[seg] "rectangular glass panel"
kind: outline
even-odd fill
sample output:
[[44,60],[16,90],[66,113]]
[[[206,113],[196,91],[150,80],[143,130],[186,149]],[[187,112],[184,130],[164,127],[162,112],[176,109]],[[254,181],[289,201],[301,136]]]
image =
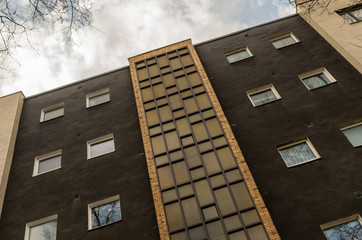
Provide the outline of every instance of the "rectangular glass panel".
[[172,110],[178,109],[182,107],[182,104],[179,94],[177,94],[169,96],[169,100],[171,105]]
[[189,137],[182,138],[182,145],[185,146],[191,145],[194,144],[194,141],[192,136],[187,136]]
[[140,82],[140,86],[141,88],[146,87],[150,85],[150,81],[142,81],[144,82]]
[[352,220],[354,221],[347,222],[327,229],[323,230],[325,236],[326,236],[327,240],[342,240],[346,239],[349,240],[362,239],[362,227],[361,223],[357,220]]
[[210,141],[208,141],[203,143],[202,143],[198,145],[200,150],[200,152],[204,152],[212,149],[212,146]]
[[176,121],[177,128],[181,137],[187,135],[191,133],[191,130],[188,122],[186,118],[183,118]]
[[166,67],[161,69],[161,73],[163,74],[171,72],[171,68],[170,67]]
[[162,82],[161,77],[155,77],[157,78],[153,78],[151,81],[152,85],[154,85],[158,83]]
[[192,180],[195,180],[205,177],[205,173],[203,168],[202,167],[192,170],[191,171]]
[[229,235],[230,240],[247,240],[247,238],[244,232],[245,231],[240,231],[233,233]]
[[166,66],[170,65],[168,64],[168,60],[166,56],[164,54],[163,56],[159,56],[157,59],[158,63],[161,68],[165,66]]
[[161,131],[162,131],[160,126],[158,126],[148,129],[150,130],[150,134],[151,136],[154,135],[161,133]]
[[156,107],[156,105],[154,101],[144,104],[145,110],[146,110]]
[[192,96],[192,91],[191,90],[188,90],[181,92],[181,96],[183,99],[188,97]]
[[29,240],[56,240],[57,224],[57,220],[52,220],[54,221],[51,221],[31,227],[29,231]]
[[236,212],[236,210],[229,191],[227,187],[223,187],[225,188],[218,189],[214,191],[219,207],[222,214],[223,215],[227,215],[231,213]]
[[166,155],[162,155],[164,156],[160,156],[155,158],[156,166],[164,165],[165,164],[169,162],[168,160],[168,156]]
[[182,109],[174,112],[174,117],[177,118],[182,117],[186,115],[185,111]]
[[239,210],[242,210],[253,206],[253,204],[249,193],[244,182],[239,183],[235,184],[234,184],[230,186],[233,193],[235,199],[237,203]]
[[190,226],[201,223],[202,221],[199,212],[198,206],[197,206],[195,198],[191,198],[181,201],[184,213],[186,220],[187,226]]
[[39,174],[50,171],[54,169],[57,169],[61,167],[61,155],[57,155],[59,156],[55,156],[39,161],[38,171],[38,175]]
[[181,60],[184,66],[188,66],[193,64],[193,63],[192,59],[190,55],[183,55],[182,57],[181,55]]
[[201,85],[200,84],[202,83],[200,78],[197,72],[193,73],[188,75],[188,76],[191,86]]
[[165,189],[171,187],[175,186],[174,185],[172,177],[172,175],[171,171],[170,166],[166,166],[157,169],[161,189]]
[[230,217],[224,218],[224,221],[227,231],[229,231],[239,228],[243,227],[242,226],[242,224],[238,215],[235,215]]
[[90,157],[95,157],[109,153],[115,151],[114,141],[113,139],[109,139],[104,141],[96,143],[90,145]]
[[189,73],[195,71],[196,71],[196,70],[195,66],[191,66],[186,68],[186,72]]
[[241,215],[246,226],[247,225],[251,225],[257,223],[261,221],[256,210],[254,210],[256,209],[252,210],[242,213]]
[[258,225],[254,227],[252,227],[247,229],[247,231],[249,235],[250,239],[267,240],[268,240],[268,238],[264,229],[262,225]]
[[269,90],[264,91],[251,95],[250,96],[251,99],[255,106],[259,106],[277,100],[277,98],[274,93],[271,89],[267,89]]
[[190,116],[189,115],[189,119],[191,123],[193,123],[201,120],[202,118],[201,119],[201,114],[198,113]]
[[190,238],[192,240],[202,240],[206,239],[206,236],[205,231],[203,227],[204,226],[199,226],[201,227],[197,227],[189,230]]
[[211,240],[226,240],[226,236],[223,229],[220,221],[217,221],[210,223],[206,225],[207,229],[208,232]]
[[183,76],[184,75],[184,71],[182,69],[174,72],[175,77]]
[[305,84],[306,84],[309,90],[317,88],[330,84],[331,82],[328,78],[324,73],[321,73],[308,77],[302,79]]
[[202,209],[202,211],[205,221],[212,220],[210,219],[218,218],[218,214],[215,206],[212,206]]
[[112,222],[120,221],[121,219],[120,201],[118,199],[117,201],[111,202],[91,209],[92,215],[92,229],[109,224],[114,223]]
[[181,151],[178,151],[170,153],[170,156],[171,162],[182,159],[183,157],[183,155]]
[[170,63],[173,70],[175,70],[181,68],[182,66],[180,61],[179,58],[174,58],[170,60]]
[[201,110],[209,108],[212,106],[210,101],[206,94],[200,94],[202,95],[197,95],[196,98],[198,102],[199,106]]
[[362,145],[362,124],[357,126],[343,130],[343,133],[351,143],[354,147],[356,147]]
[[146,102],[151,100],[154,99],[151,87],[147,87],[149,88],[145,88],[141,90],[141,91],[143,102]]
[[179,138],[177,136],[176,131],[171,131],[173,132],[169,132],[165,134],[165,137],[167,145],[168,151],[170,151],[180,148]]
[[104,103],[110,101],[110,95],[109,93],[106,93],[92,97],[89,98],[89,107],[90,107]]
[[184,161],[180,161],[182,162],[175,163],[172,165],[174,172],[177,186],[178,185],[179,185],[190,181],[187,168]]
[[182,198],[187,197],[193,195],[194,195],[193,189],[192,188],[190,184],[189,184],[182,186],[178,188],[179,194],[181,199]]
[[163,79],[166,87],[174,86],[175,85],[175,81],[172,75],[173,74],[166,74],[168,75],[163,75]]
[[221,186],[226,185],[226,183],[223,175],[221,174],[214,176],[210,178],[211,184],[213,188],[215,188]]
[[193,131],[197,142],[208,139],[208,136],[205,128],[203,122],[199,122],[201,123],[193,124],[192,127]]
[[142,68],[142,69],[137,70],[138,76],[139,81],[141,81],[148,78],[148,73],[146,68]]
[[233,63],[250,57],[251,56],[247,50],[245,49],[243,50],[241,50],[237,52],[227,55],[226,57],[229,63]]
[[159,110],[158,108],[161,119],[161,122],[165,122],[171,120],[172,118],[171,111],[169,107],[170,106],[162,106],[164,107],[160,107]]
[[162,84],[157,84],[159,85],[154,85],[153,88],[155,94],[155,98],[159,98],[165,96],[166,94],[165,90]]
[[175,129],[175,126],[173,122],[171,122],[161,125],[163,126],[163,130],[166,131],[172,130]]
[[183,222],[181,210],[178,202],[171,204],[165,206],[165,210],[167,219],[167,222],[169,227],[169,231],[171,232],[176,230],[180,230],[184,228],[184,224]]
[[190,168],[193,168],[201,165],[201,161],[196,148],[197,147],[193,146],[191,147],[185,148],[184,150],[186,158],[186,160]]
[[195,187],[196,191],[200,204],[201,207],[209,204],[214,203],[214,200],[209,186],[207,180],[200,180],[202,181],[195,182]]
[[162,135],[158,135],[160,136],[152,137],[151,140],[152,146],[154,154],[155,155],[156,155],[166,152],[166,149],[164,140]]
[[174,189],[170,189],[172,190],[168,190],[162,193],[162,195],[164,203],[166,203],[176,200],[177,198],[176,190]]
[[171,234],[171,240],[185,240],[187,239],[186,234],[183,230],[182,232],[174,233],[176,234]]
[[213,139],[213,141],[215,148],[217,148],[221,146],[227,145],[227,141],[226,141],[225,137],[218,137],[220,138]]
[[286,148],[280,149],[278,150],[286,163],[288,167],[297,164],[314,159],[317,157],[306,142],[303,142]]
[[52,110],[44,112],[43,122],[44,121],[48,120],[59,117],[64,115],[64,107],[62,107]]
[[176,87],[173,87],[169,88],[166,90],[168,95],[170,95],[176,93],[178,91]]
[[211,137],[213,137],[223,134],[223,132],[221,128],[218,120],[216,119],[218,118],[213,118],[211,119],[210,119],[206,121],[206,125],[209,131]]
[[218,148],[217,153],[219,157],[221,163],[224,170],[227,170],[236,167],[236,162],[233,157],[233,155],[229,147],[224,147],[226,148],[219,149]]
[[190,114],[195,112],[199,110],[198,109],[196,105],[195,100],[194,98],[189,98],[185,100],[184,99],[184,103],[186,110],[187,113]]
[[159,70],[157,65],[151,65],[153,66],[149,66],[148,68],[151,78],[155,76],[160,75]]
[[176,78],[176,80],[179,90],[182,91],[182,90],[190,88],[190,87],[187,81],[186,77],[183,76],[183,77]]
[[202,156],[204,163],[205,166],[208,173],[208,175],[210,175],[221,171],[219,164],[216,157],[215,153],[213,151],[202,155]]
[[235,169],[235,170],[230,171],[226,173],[226,176],[229,183],[237,181],[242,179],[242,177],[239,171],[239,169]]
[[215,116],[215,114],[213,110],[214,109],[212,109],[202,112],[202,114],[204,118],[204,119],[208,118],[212,116]]

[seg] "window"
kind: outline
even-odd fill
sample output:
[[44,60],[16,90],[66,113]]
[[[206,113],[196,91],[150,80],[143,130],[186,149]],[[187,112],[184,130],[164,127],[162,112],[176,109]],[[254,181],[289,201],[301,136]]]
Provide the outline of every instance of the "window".
[[270,40],[275,48],[277,49],[282,48],[287,46],[292,45],[299,42],[299,41],[293,33],[289,33],[281,35],[271,38]]
[[264,86],[263,86],[246,92],[248,96],[254,107],[269,103],[277,100],[282,98],[280,96],[272,84]]
[[291,167],[321,158],[317,152],[309,140],[310,139],[304,139],[302,140],[278,147],[278,150],[283,159],[287,166],[287,167]]
[[321,68],[304,74],[299,75],[299,77],[307,88],[310,90],[311,90],[325,86],[330,84],[336,82],[336,81],[333,77],[325,68]]
[[229,63],[232,63],[240,61],[244,59],[246,59],[253,56],[249,49],[247,47],[243,47],[233,51],[225,53],[227,59]]
[[362,122],[360,122],[358,123],[341,129],[343,133],[355,148],[362,145]]
[[88,229],[93,229],[110,224],[116,222],[120,221],[122,219],[120,205],[119,195],[117,195],[88,205]]
[[86,104],[87,108],[102,104],[110,101],[110,96],[109,89],[107,88],[87,95],[86,98]]
[[320,226],[323,231],[324,235],[326,236],[327,240],[357,240],[362,239],[362,220],[359,214],[355,214],[355,215],[324,224]]
[[87,143],[88,149],[88,159],[100,156],[115,151],[114,140],[113,134],[109,134],[109,135],[104,136],[88,141],[88,145]]
[[30,223],[26,224],[25,236],[25,240],[56,240],[57,224],[57,215],[53,215],[39,220],[34,221]]
[[61,155],[62,151],[61,150],[57,150],[57,151],[46,154],[41,156],[37,156],[35,159],[34,169],[33,174],[33,176],[39,175],[45,173],[61,168]]
[[345,21],[351,24],[352,23],[354,23],[362,21],[362,5],[360,4],[361,5],[349,7],[338,11],[337,12]]
[[42,122],[46,121],[63,116],[64,114],[64,103],[62,103],[54,106],[42,109],[41,113],[41,117],[40,121]]

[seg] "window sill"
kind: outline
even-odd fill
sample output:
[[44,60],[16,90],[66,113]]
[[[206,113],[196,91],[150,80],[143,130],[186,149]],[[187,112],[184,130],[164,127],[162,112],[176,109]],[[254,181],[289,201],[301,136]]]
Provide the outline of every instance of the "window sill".
[[[322,159],[322,157],[320,157],[306,161],[296,164],[295,164],[291,166],[289,166],[285,163],[286,164],[287,168],[292,168],[305,164],[318,160]],[[284,159],[282,160],[285,162]]]

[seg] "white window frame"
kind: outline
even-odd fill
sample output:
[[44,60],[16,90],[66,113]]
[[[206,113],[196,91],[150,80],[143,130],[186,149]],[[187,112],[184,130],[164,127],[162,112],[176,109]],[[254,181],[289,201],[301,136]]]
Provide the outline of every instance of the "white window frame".
[[[87,141],[87,159],[90,159],[102,156],[110,153],[115,152],[115,145],[114,136],[112,132],[111,134],[105,135],[91,140]],[[104,154],[93,157],[91,155],[91,146],[100,142],[106,141],[112,139],[113,139],[114,149],[114,151],[105,153]]]
[[360,215],[358,214],[354,214],[354,215],[336,220],[320,225],[321,230],[324,232],[324,230],[326,230],[330,228],[350,222],[357,220],[362,226],[362,219]]
[[30,230],[31,228],[36,226],[39,225],[56,220],[58,220],[58,214],[56,214],[40,219],[36,220],[32,222],[27,223],[25,229],[25,235],[24,240],[29,240],[30,234]]
[[89,108],[100,105],[100,104],[104,104],[105,103],[110,102],[110,100],[96,105],[90,106],[89,102],[90,98],[96,97],[104,94],[108,93],[110,97],[110,95],[109,88],[105,88],[107,89],[104,89],[91,93],[87,95],[86,96],[86,108]]
[[[228,52],[225,52],[225,56],[227,60],[229,64],[231,64],[245,60],[250,58],[254,56],[251,52],[249,48],[246,46],[242,47]],[[246,58],[233,62],[229,62],[229,60],[227,58],[229,56],[235,54],[239,52],[243,52],[241,51],[246,51],[250,56]]]
[[[273,85],[274,84],[269,84],[250,90],[246,91],[246,93],[253,106],[256,107],[271,103],[280,99],[281,99],[281,97]],[[266,103],[261,104],[256,106],[251,97],[251,95],[254,95],[267,90],[272,90],[277,99]]]
[[[277,149],[284,162],[288,168],[289,168],[297,166],[304,164],[320,159],[321,157],[317,151],[314,147],[309,139],[310,138],[306,138],[296,141],[277,147]],[[312,159],[305,161],[289,166],[288,165],[286,161],[283,157],[280,151],[286,148],[297,145],[304,142],[307,143],[307,144],[312,151],[316,157]]]
[[[350,24],[352,24],[357,23],[362,21],[362,18],[360,19],[353,13],[354,11],[362,9],[362,5],[358,4],[360,5],[352,6],[336,11],[343,19],[346,22]],[[351,18],[349,19],[353,19],[352,23],[351,21],[350,23],[343,15],[345,14],[347,15]]]
[[[64,103],[60,103],[55,105],[54,105],[50,107],[44,108],[41,110],[40,122],[43,122],[58,118],[64,116]],[[63,115],[58,116],[50,119],[44,120],[45,114],[45,113],[50,112],[54,110],[61,109],[59,108],[63,108]]]
[[[120,201],[120,196],[118,195],[104,199],[100,200],[99,201],[88,204],[88,230],[98,229],[98,228],[112,224],[112,223],[101,226],[96,228],[92,228],[92,208],[98,207],[99,206],[104,205],[108,203],[116,201]],[[121,219],[117,221],[113,222],[113,223],[117,222],[122,221],[122,214],[121,203],[120,205],[120,213]]]
[[39,156],[35,157],[33,173],[33,177],[36,176],[44,174],[61,168],[61,166],[57,168],[52,169],[42,173],[37,172],[39,171],[39,162],[43,160],[44,160],[60,155],[62,159],[62,151],[60,148],[59,150]]
[[277,48],[272,44],[275,49],[281,49],[285,47],[293,45],[300,42],[300,40],[291,32],[289,32],[287,33],[275,36],[269,39],[271,43],[272,42],[273,44],[273,42],[287,37],[291,37],[295,42],[292,44],[287,45],[282,47]]
[[[321,68],[311,71],[298,75],[299,78],[307,89],[311,91],[317,89],[327,86],[333,83],[337,82],[337,80],[328,72],[326,68]],[[320,74],[320,73],[324,73],[326,75],[330,82],[329,84],[319,87],[311,89],[307,86],[303,80],[305,78],[311,77],[315,75]]]
[[[339,129],[342,131],[343,135],[344,134],[343,131],[349,129],[356,127],[360,125],[362,125],[362,124],[361,120],[360,122],[350,125],[346,126],[342,128]],[[358,148],[356,147],[361,147],[362,145],[362,144],[355,146],[353,146],[353,145],[349,140],[347,137],[347,136],[344,135],[350,143],[353,147]]]

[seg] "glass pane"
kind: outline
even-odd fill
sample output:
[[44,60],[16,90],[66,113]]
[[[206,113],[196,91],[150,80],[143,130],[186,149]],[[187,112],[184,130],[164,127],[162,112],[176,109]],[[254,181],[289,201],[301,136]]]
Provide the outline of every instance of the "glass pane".
[[362,124],[357,126],[343,130],[344,135],[345,135],[354,147],[362,145]]
[[153,88],[155,96],[155,98],[159,98],[165,96],[166,94],[165,90],[162,84],[157,84],[159,85],[154,85]]
[[170,67],[166,67],[161,69],[161,73],[163,74],[171,72],[171,68]]
[[154,154],[154,155],[158,155],[158,154],[166,152],[166,149],[163,137],[162,135],[158,135],[160,136],[152,137],[151,140],[152,146]]
[[186,115],[185,111],[182,109],[174,112],[174,117],[177,118],[182,117]]
[[92,215],[92,229],[95,228],[102,226],[121,220],[120,202],[119,200],[113,202],[102,205],[91,209]]
[[175,77],[178,77],[184,75],[184,71],[182,69],[174,72]]
[[159,126],[154,127],[149,129],[150,130],[150,134],[151,136],[154,135],[161,133],[161,127]]
[[142,68],[142,69],[137,70],[139,81],[141,81],[148,78],[148,73],[146,68]]
[[247,229],[247,231],[250,237],[250,239],[267,240],[268,240],[268,238],[263,227],[261,226],[263,225],[257,225],[259,226],[252,227]]
[[209,186],[207,180],[203,180],[196,182],[195,185],[194,184],[196,191],[200,204],[201,207],[209,204],[214,203],[213,197]]
[[155,158],[156,166],[158,166],[168,163],[168,159],[167,155],[162,155],[164,156],[157,157]]
[[328,240],[357,240],[362,239],[362,226],[358,220],[354,220],[346,223],[329,228],[323,231],[325,235]]
[[199,226],[201,227],[197,227],[189,230],[190,238],[192,240],[202,240],[206,239],[206,236],[203,226]]
[[346,21],[346,22],[351,23],[357,22],[357,20],[355,19],[347,13],[343,13],[339,15]]
[[200,78],[197,72],[193,73],[188,75],[188,76],[191,86],[195,86],[200,84],[202,83]]
[[246,225],[251,225],[257,223],[261,221],[258,215],[256,210],[250,210],[252,211],[248,211],[241,214],[242,217],[245,224]]
[[191,123],[193,123],[201,120],[202,118],[201,119],[201,114],[198,113],[190,116],[189,115],[189,119]]
[[296,41],[290,36],[289,36],[273,41],[272,43],[276,49],[286,46],[294,44]]
[[242,227],[242,224],[238,215],[235,215],[230,217],[224,218],[224,221],[227,231],[229,231]]
[[180,148],[179,138],[177,136],[176,131],[171,131],[173,132],[169,132],[165,134],[165,137],[167,145],[168,151],[170,151]]
[[188,174],[188,172],[184,161],[183,161],[176,163],[172,165],[174,172],[177,185],[179,185],[190,181]]
[[162,193],[162,195],[164,203],[170,202],[176,200],[177,198],[176,190],[175,189],[171,189],[171,190],[166,191]]
[[184,136],[190,134],[191,132],[191,130],[188,122],[186,118],[183,118],[176,121],[177,128],[179,132],[180,136]]
[[144,104],[145,110],[147,110],[155,107],[156,105],[154,101]]
[[193,124],[192,127],[193,131],[197,142],[208,139],[208,136],[205,128],[203,122],[199,122],[201,123]]
[[195,180],[205,177],[205,173],[203,168],[201,167],[196,169],[195,169],[191,171],[192,180]]
[[140,82],[140,86],[141,88],[146,87],[150,85],[150,81],[142,81],[144,82]]
[[205,118],[205,119],[215,115],[215,114],[213,110],[214,109],[210,109],[210,110],[205,111],[202,113],[204,118]]
[[167,222],[169,227],[169,231],[173,231],[183,229],[184,227],[181,210],[178,202],[177,202],[165,206],[165,210],[167,219]]
[[65,115],[64,114],[64,107],[62,107],[49,111],[44,112],[43,122],[44,121],[49,120],[57,117]]
[[190,114],[195,112],[198,111],[195,101],[195,99],[193,98],[189,98],[185,100],[184,99],[184,103],[186,110],[187,113]]
[[149,88],[145,88],[141,90],[142,98],[143,98],[143,102],[146,102],[150,100],[154,99],[151,87],[147,87]]
[[183,155],[181,151],[178,151],[170,153],[170,158],[172,162],[178,160],[182,159],[183,157]]
[[351,15],[352,15],[360,21],[362,20],[362,8],[357,9],[353,10],[350,11]]
[[226,141],[225,137],[220,137],[215,139],[214,138],[213,142],[215,146],[215,148],[217,148],[221,146],[227,145],[227,141]]
[[231,189],[233,193],[235,199],[237,203],[239,210],[242,210],[253,206],[253,204],[249,193],[244,182],[240,182],[242,183],[239,183],[231,185]]
[[231,213],[236,212],[236,210],[229,191],[226,186],[225,188],[218,189],[214,191],[222,215],[226,215]]
[[166,56],[164,55],[165,56],[161,56],[157,58],[158,63],[160,67],[168,66],[169,64],[168,65],[168,60]]
[[109,93],[105,93],[103,94],[89,98],[89,107],[90,107],[104,103],[110,101],[110,95]]
[[240,232],[236,232],[229,235],[230,240],[247,240],[246,236],[244,232],[245,231],[238,231]]
[[173,58],[175,59],[171,59],[170,62],[171,66],[173,69],[173,70],[181,68],[182,66],[180,62],[179,58]]
[[313,76],[307,77],[302,79],[305,84],[307,85],[308,89],[313,89],[330,84],[331,82],[328,78],[324,73],[320,73]]
[[192,136],[187,137],[183,138],[182,139],[182,145],[185,146],[191,145],[194,144],[194,141]]
[[157,65],[151,65],[153,66],[149,66],[148,69],[151,77],[153,77],[159,75],[160,75],[159,70]]
[[161,106],[167,104],[168,104],[168,102],[166,98],[161,98],[163,99],[159,99],[155,102],[157,102],[157,106]]
[[50,171],[54,169],[60,168],[61,166],[61,155],[60,155],[39,161],[38,171],[38,175],[39,174]]
[[148,58],[147,63],[148,65],[152,65],[152,64],[156,63],[156,60],[153,58],[149,59]]
[[137,64],[137,68],[140,68],[145,66],[145,64],[142,60],[142,62],[138,62]]
[[192,59],[190,55],[183,55],[185,56],[181,56],[181,60],[184,66],[192,65],[193,63]]
[[104,141],[96,143],[90,145],[90,157],[96,157],[105,154],[115,151],[114,142],[114,140],[113,139],[109,139]]
[[208,141],[203,143],[202,143],[198,145],[200,150],[200,152],[204,152],[212,149],[212,146],[210,141]]
[[169,107],[170,106],[164,106],[160,108],[159,109],[159,113],[161,118],[161,122],[163,122],[168,121],[172,119],[171,111]]
[[188,97],[192,96],[192,91],[191,90],[188,90],[181,92],[181,96],[183,99]]
[[166,87],[169,87],[175,85],[175,81],[172,75],[173,74],[166,74],[168,75],[163,75],[163,79]]
[[154,108],[154,110],[147,111],[146,114],[147,122],[148,126],[151,126],[159,123],[159,119],[157,113],[157,112]]
[[250,96],[251,99],[255,106],[259,106],[273,101],[277,100],[277,98],[274,93],[271,89],[268,89],[268,90],[251,95]]
[[195,95],[199,93],[205,92],[205,90],[203,86],[198,86],[200,87],[197,87],[193,89],[194,91],[194,93]]
[[210,206],[210,207],[203,209],[202,210],[203,215],[205,220],[206,221],[216,218],[218,218],[218,214],[215,206]]
[[176,95],[169,96],[169,100],[171,105],[172,110],[178,109],[182,107],[182,103],[180,98],[178,94],[174,94]]
[[187,226],[190,226],[201,223],[202,221],[199,212],[198,206],[197,206],[195,198],[191,198],[181,201],[182,205],[186,220]]
[[182,91],[182,90],[190,88],[188,82],[187,83],[186,77],[182,76],[184,77],[180,77],[176,79],[177,84],[180,91]]
[[250,55],[247,51],[246,49],[244,50],[242,50],[238,52],[227,55],[226,57],[229,63],[233,63],[250,57]]
[[219,157],[221,163],[224,170],[227,170],[236,167],[236,162],[233,157],[232,153],[229,147],[225,147],[227,148],[224,148],[217,150],[217,153]]
[[170,166],[166,166],[157,169],[161,189],[166,189],[166,188],[174,186],[173,179],[172,180],[172,175],[171,171]]
[[221,171],[219,164],[216,157],[215,153],[213,151],[202,155],[202,156],[204,163],[205,166],[208,173],[208,175],[210,175]]
[[199,106],[201,110],[206,109],[211,107],[211,103],[206,94],[200,94],[202,95],[197,95],[196,98],[198,102]]
[[166,131],[172,130],[175,129],[175,126],[173,122],[171,122],[161,125],[163,126],[163,130]]
[[206,125],[209,131],[211,137],[213,137],[223,134],[223,132],[221,128],[218,120],[216,119],[218,118],[213,118],[211,119],[206,121]]
[[53,221],[47,222],[30,228],[29,239],[30,240],[54,240],[56,239],[57,225],[57,220],[55,220]]
[[186,160],[190,168],[193,168],[201,165],[201,161],[196,148],[194,145],[193,147],[185,148],[184,150],[186,158]]
[[210,178],[211,184],[213,188],[220,187],[218,186],[226,185],[226,183],[223,175],[221,174],[214,176]]
[[226,173],[226,176],[229,183],[231,183],[242,179],[242,177],[239,170],[237,169],[230,171]]
[[178,91],[176,87],[173,87],[169,88],[166,90],[168,95],[170,95],[176,93]]
[[286,163],[288,167],[297,164],[314,159],[317,157],[306,142],[303,142],[283,149],[278,149],[283,159]]
[[181,198],[182,198],[193,195],[194,193],[192,188],[190,184],[188,184],[183,186],[182,186],[178,188],[179,193],[180,197]]
[[183,230],[182,232],[179,232],[171,235],[171,240],[187,240],[186,234]]
[[186,72],[189,73],[195,71],[196,71],[196,70],[195,66],[191,66],[186,68]]
[[220,221],[217,221],[210,223],[206,225],[208,233],[209,233],[210,239],[215,240],[226,240],[226,237]]

